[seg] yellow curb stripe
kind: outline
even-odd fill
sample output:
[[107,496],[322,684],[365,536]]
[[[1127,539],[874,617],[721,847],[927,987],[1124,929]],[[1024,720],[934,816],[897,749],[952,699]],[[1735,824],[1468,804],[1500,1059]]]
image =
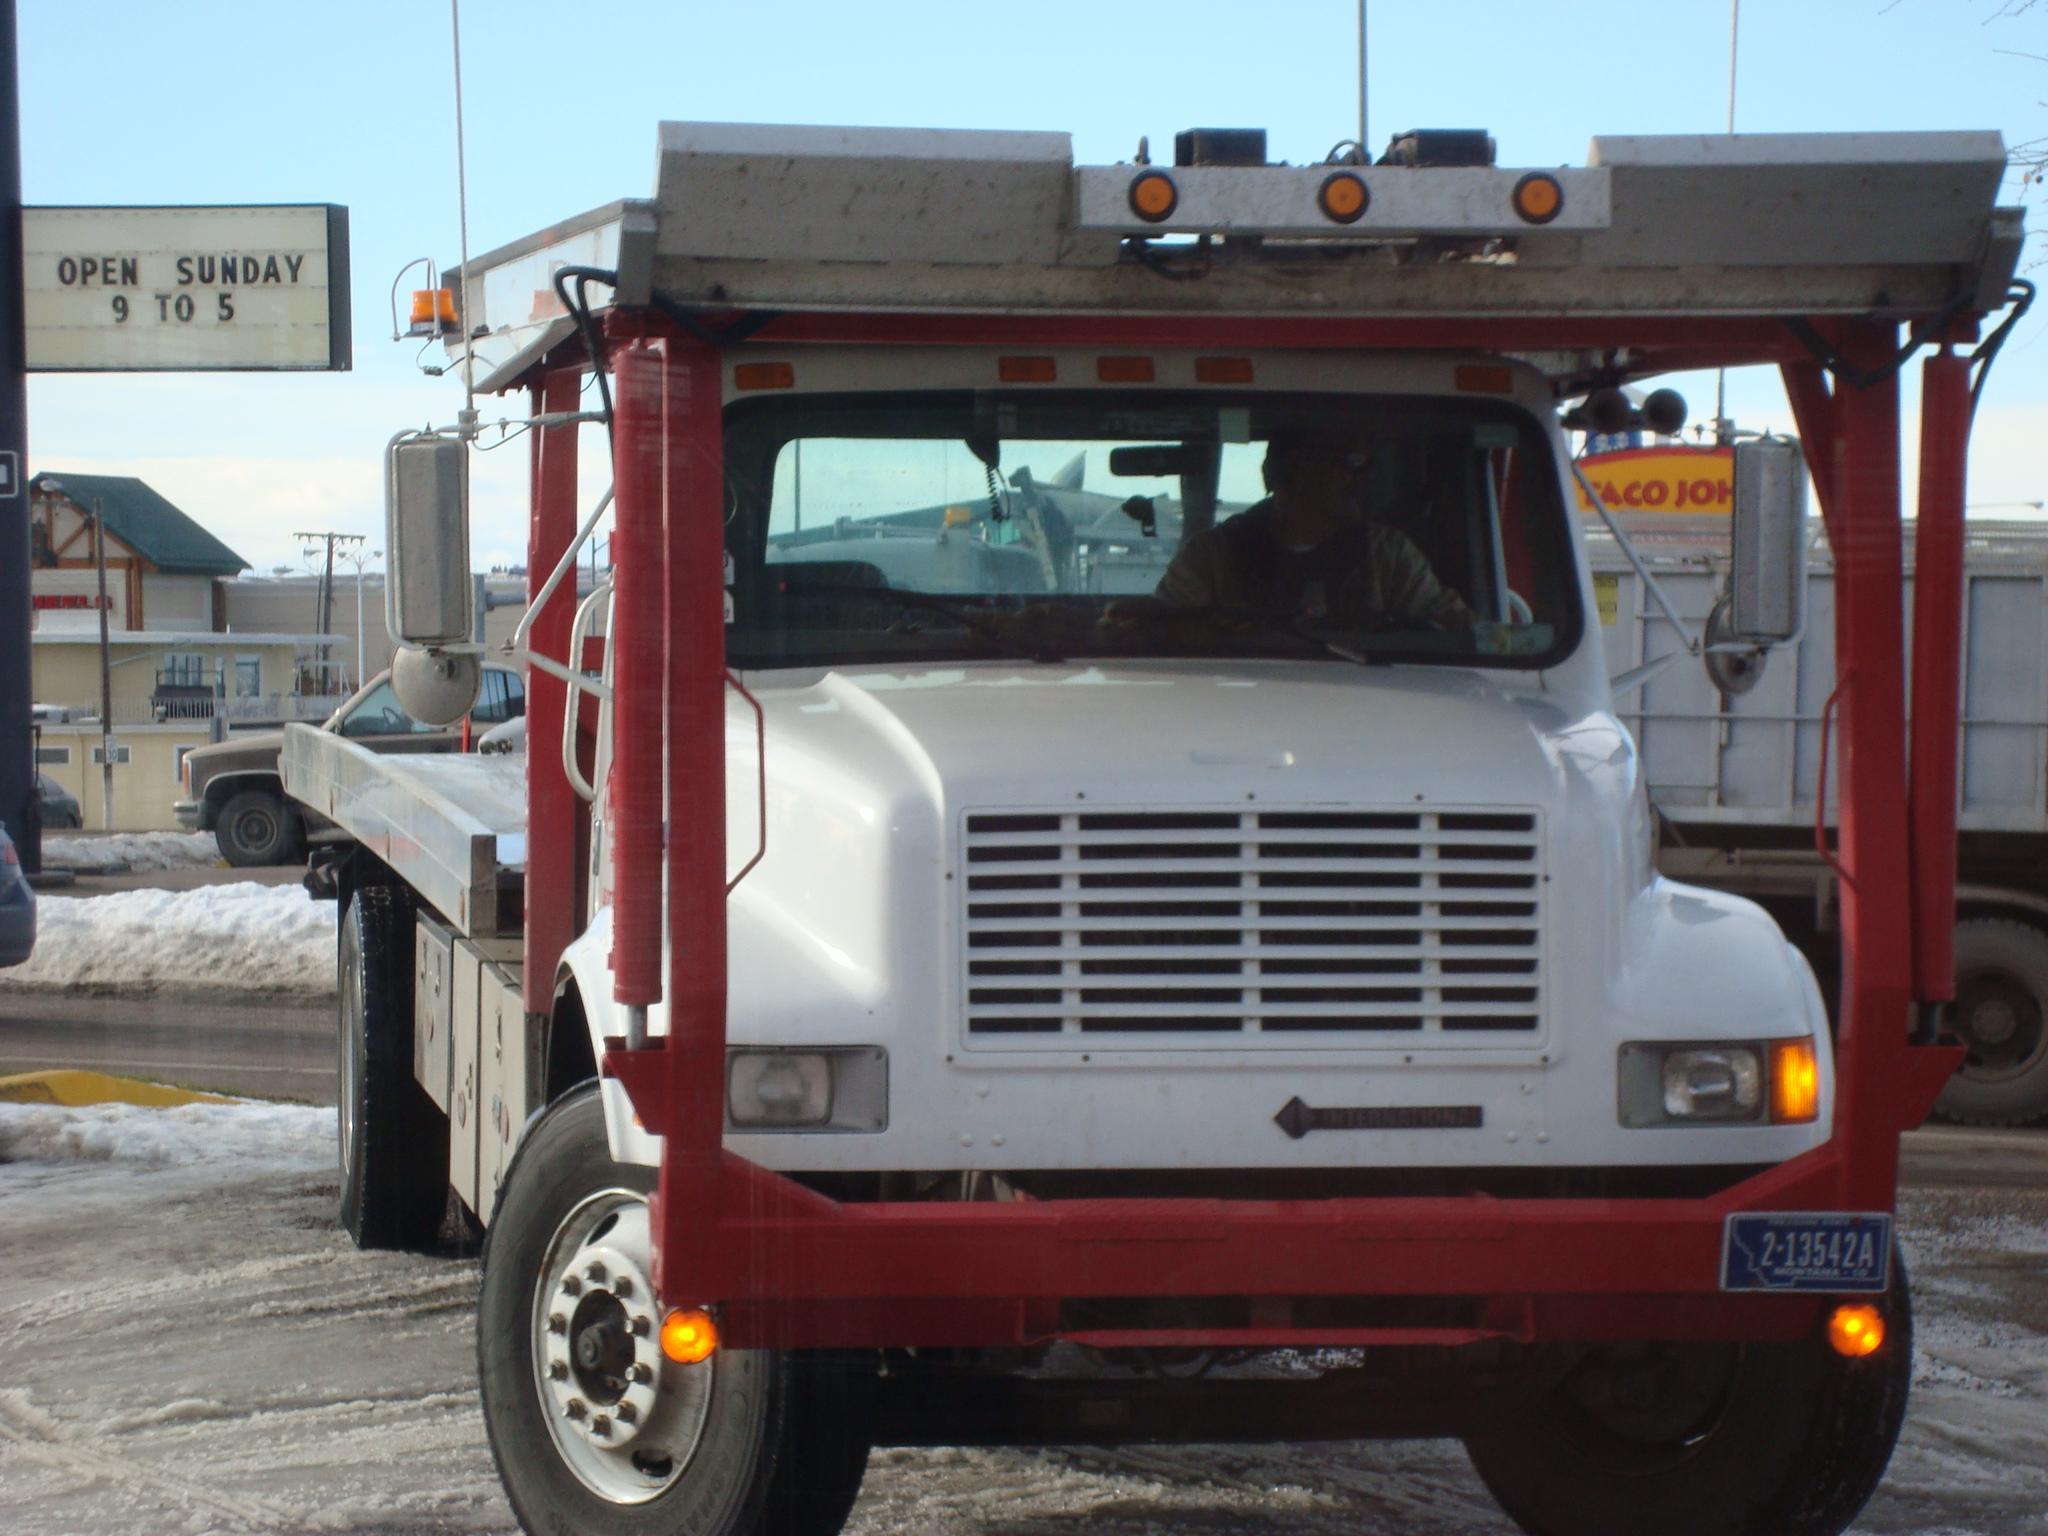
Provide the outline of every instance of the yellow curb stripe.
[[80,1106],[104,1103],[123,1103],[149,1107],[170,1107],[198,1103],[227,1104],[235,1101],[228,1098],[135,1079],[88,1071],[67,1069],[36,1072],[0,1077],[0,1101]]

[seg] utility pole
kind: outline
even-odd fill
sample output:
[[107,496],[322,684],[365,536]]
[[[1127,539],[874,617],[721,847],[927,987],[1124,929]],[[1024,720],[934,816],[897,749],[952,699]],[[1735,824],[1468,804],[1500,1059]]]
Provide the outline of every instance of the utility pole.
[[32,731],[31,594],[31,523],[25,471],[27,460],[18,68],[15,0],[0,0],[0,820],[16,844],[25,871],[41,872],[40,837]]
[[114,769],[111,710],[110,623],[106,582],[106,557],[103,500],[96,496],[94,500],[94,537],[98,592],[98,613],[100,641],[102,786],[103,790],[103,830],[113,832],[113,791]]
[[[310,557],[314,544],[324,543],[324,560],[318,598],[318,632],[323,636],[331,631],[334,563],[337,544],[361,546],[367,536],[333,531],[309,532],[300,530],[293,535],[301,540],[306,553]],[[319,673],[323,689],[329,685],[329,668],[328,648],[324,641],[319,646]]]

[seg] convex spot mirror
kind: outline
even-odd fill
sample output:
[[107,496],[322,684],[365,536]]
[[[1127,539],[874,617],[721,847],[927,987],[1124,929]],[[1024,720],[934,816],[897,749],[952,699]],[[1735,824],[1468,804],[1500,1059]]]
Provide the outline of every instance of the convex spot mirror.
[[470,577],[467,445],[456,439],[426,436],[396,439],[386,450],[388,573],[386,583],[387,625],[393,637],[406,646],[431,648],[470,641],[474,619],[472,582]]
[[1734,447],[1734,488],[1726,638],[1758,646],[1781,644],[1796,638],[1802,629],[1807,539],[1806,471],[1798,442],[1789,439],[1767,438],[1740,442]]

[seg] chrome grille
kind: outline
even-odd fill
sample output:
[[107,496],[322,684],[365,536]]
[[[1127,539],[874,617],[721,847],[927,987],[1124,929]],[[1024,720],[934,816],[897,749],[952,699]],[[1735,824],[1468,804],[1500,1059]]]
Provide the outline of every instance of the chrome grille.
[[1538,816],[1523,809],[969,812],[964,821],[965,1028],[978,1047],[1043,1049],[1053,1036],[1139,1047],[1244,1046],[1253,1035],[1275,1044],[1471,1045],[1529,1040],[1542,1026],[1544,858]]

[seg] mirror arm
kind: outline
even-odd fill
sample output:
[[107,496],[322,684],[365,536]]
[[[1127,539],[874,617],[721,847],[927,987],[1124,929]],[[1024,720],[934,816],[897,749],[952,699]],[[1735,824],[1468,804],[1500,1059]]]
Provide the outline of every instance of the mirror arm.
[[[1701,643],[1680,618],[1665,592],[1622,529],[1577,461],[1570,461],[1572,473],[1666,620],[1679,635],[1685,646],[1685,654],[1696,658],[1701,654]],[[1622,675],[1630,678],[1634,671]]]
[[1665,670],[1685,653],[1673,650],[1615,676],[1610,679],[1610,691],[1617,696],[1623,695],[1644,685]]

